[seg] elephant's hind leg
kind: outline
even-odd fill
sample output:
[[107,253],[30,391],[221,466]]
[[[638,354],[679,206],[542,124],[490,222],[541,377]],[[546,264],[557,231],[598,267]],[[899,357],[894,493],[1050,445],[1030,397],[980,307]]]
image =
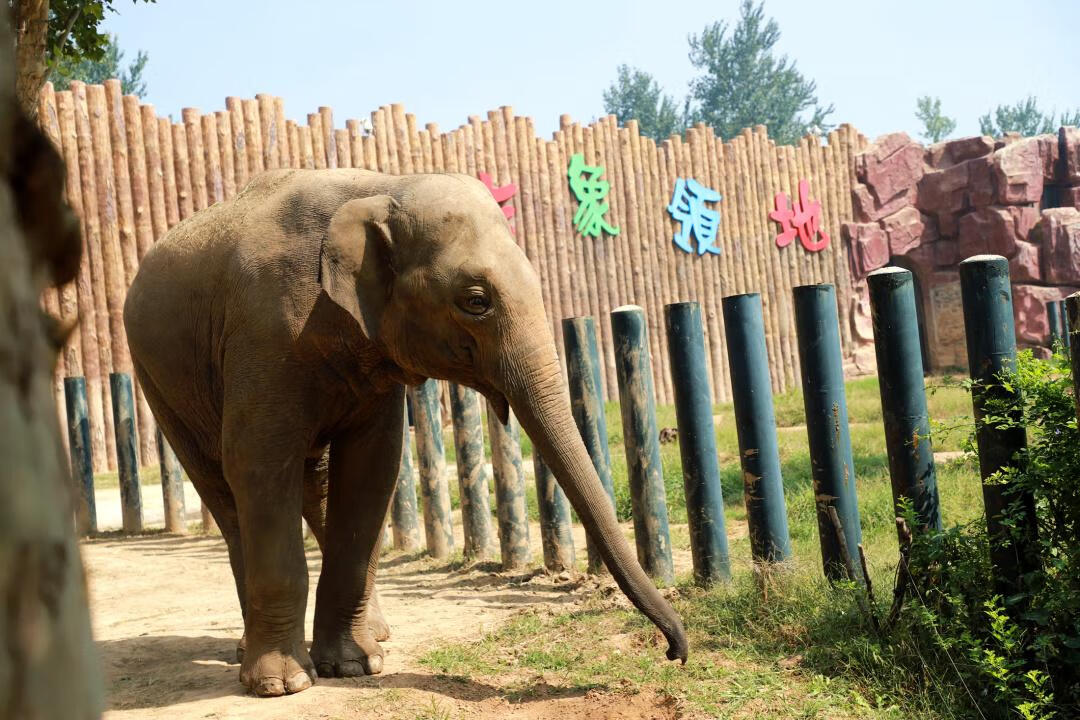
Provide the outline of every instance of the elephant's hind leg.
[[[134,361],[135,373],[156,421],[202,501],[206,504],[215,520],[226,543],[242,615],[247,611],[244,584],[244,566],[236,507],[232,494],[225,480],[221,462],[208,454],[196,439],[197,435],[183,418],[166,403],[162,394],[139,363]],[[237,654],[242,653],[242,640]]]
[[[326,531],[327,501],[329,489],[329,450],[318,460],[309,459],[305,464],[303,503],[303,516],[322,553],[326,555],[325,537]],[[369,627],[376,640],[381,642],[389,639],[390,633],[389,628],[381,611],[377,590],[374,590],[368,616]]]

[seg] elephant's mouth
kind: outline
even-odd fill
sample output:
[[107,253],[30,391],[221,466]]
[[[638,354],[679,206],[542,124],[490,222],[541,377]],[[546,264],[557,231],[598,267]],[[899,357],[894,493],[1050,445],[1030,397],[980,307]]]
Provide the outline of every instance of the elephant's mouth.
[[488,400],[493,410],[501,423],[505,425],[509,419],[509,403],[505,395],[498,391],[490,387],[478,386],[476,389]]

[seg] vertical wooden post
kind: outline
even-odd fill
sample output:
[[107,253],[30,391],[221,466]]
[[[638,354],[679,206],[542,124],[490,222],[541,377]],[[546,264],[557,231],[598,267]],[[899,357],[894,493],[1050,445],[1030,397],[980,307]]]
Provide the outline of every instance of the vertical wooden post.
[[1080,292],[1071,295],[1064,300],[1066,319],[1070,321],[1071,326],[1078,328],[1076,333],[1070,333],[1067,337],[1071,350],[1070,356],[1074,391],[1074,399],[1076,403],[1078,419],[1080,419]]
[[120,492],[122,509],[122,527],[125,532],[141,532],[143,528],[142,506],[138,467],[136,420],[134,410],[134,403],[131,379],[126,373],[110,373],[110,382],[113,405],[113,416],[116,433]]
[[330,169],[334,169],[340,166],[338,161],[339,153],[337,146],[337,137],[335,133],[334,123],[332,109],[326,106],[319,106],[318,113],[321,119],[322,142],[326,155],[326,167]]
[[[1023,575],[1035,567],[1038,559],[1035,543],[1037,523],[1033,495],[998,479],[999,471],[1018,465],[1018,455],[1027,447],[1026,430],[1020,423],[1022,408],[1019,388],[1002,382],[1002,375],[1016,370],[1016,343],[1008,260],[998,255],[977,255],[960,262],[959,269],[970,377],[973,381],[972,396],[987,528],[990,539],[990,556],[998,591],[1008,597],[1020,591]],[[1008,413],[1010,426],[1002,428],[1000,421],[984,422],[990,403],[1005,403],[1016,409]],[[1014,503],[1021,508],[1022,516],[1006,518],[1005,514]],[[990,412],[1001,414],[1000,408],[994,407]]]
[[871,272],[867,278],[871,303],[880,392],[894,503],[898,513],[901,499],[910,500],[918,519],[918,529],[932,528],[939,531],[942,527],[926,398],[923,377],[922,351],[919,332],[912,275],[909,271],[896,267],[885,267]]
[[235,184],[237,191],[241,190],[247,183],[252,173],[249,171],[248,160],[247,142],[242,99],[230,96],[226,98],[226,107],[229,115],[232,138],[232,147],[234,160]]
[[[835,290],[830,283],[797,287],[794,291],[796,319],[802,374],[802,385],[822,557],[825,574],[831,580],[841,579],[848,575],[844,557],[858,558],[861,532],[843,374]],[[862,582],[861,564],[852,563],[853,580]],[[834,514],[839,519],[843,534],[842,540],[833,518]]]
[[501,423],[489,402],[487,413],[495,485],[496,509],[502,564],[503,570],[516,570],[526,567],[529,562],[529,529],[525,490],[525,482],[519,438],[519,428],[517,420],[511,412],[506,424]]
[[664,484],[655,414],[655,398],[644,311],[638,306],[623,306],[612,311],[611,320],[616,352],[616,365],[637,552],[639,562],[647,574],[666,583],[675,582]]
[[136,103],[140,117],[143,134],[149,203],[149,213],[152,231],[152,242],[164,236],[169,227],[167,219],[164,179],[164,168],[159,137],[159,126],[152,106],[146,105],[140,106]]
[[174,227],[180,221],[180,200],[177,185],[177,177],[175,163],[175,151],[173,145],[173,134],[171,122],[166,118],[158,118],[158,139],[161,157],[162,179],[167,224],[169,228]]
[[407,413],[403,412],[402,420],[403,430],[402,455],[395,492],[391,508],[391,523],[393,539],[393,547],[397,550],[408,552],[417,552],[420,548],[415,475],[413,469],[410,430],[407,420]]
[[258,109],[260,133],[262,144],[261,150],[263,167],[268,170],[279,168],[281,158],[279,144],[280,129],[277,124],[276,110],[274,103],[274,97],[266,93],[256,93],[255,100]]
[[695,302],[669,304],[665,306],[665,321],[678,428],[683,477],[695,580],[699,585],[706,586],[730,579],[731,571],[725,525],[724,509],[712,408],[712,396],[705,358],[704,334],[700,306]]
[[420,484],[422,499],[426,541],[429,554],[436,559],[444,559],[450,556],[454,545],[449,491],[445,475],[445,460],[441,424],[438,382],[430,379],[410,389],[409,393],[414,412],[417,450],[420,467]]
[[450,383],[450,394],[458,481],[464,540],[464,557],[472,559],[485,559],[489,557],[492,543],[488,480],[485,468],[483,435],[480,404],[476,392],[464,386]]
[[106,428],[111,433],[111,423],[106,424],[104,411],[98,334],[101,320],[98,316],[93,291],[92,262],[97,253],[99,242],[96,222],[91,223],[91,211],[85,204],[85,183],[93,180],[89,177],[84,181],[80,166],[80,153],[75,116],[75,102],[72,92],[57,93],[58,121],[63,152],[67,173],[66,198],[81,222],[83,246],[83,254],[76,283],[77,312],[80,319],[78,330],[81,341],[81,357],[68,363],[69,367],[79,366],[85,378],[92,454],[94,466],[106,469],[111,454],[106,443]]
[[160,467],[165,524],[166,531],[172,533],[187,534],[183,479],[180,463],[171,447],[158,427],[156,431],[156,438]]
[[206,176],[207,196],[208,205],[213,205],[226,199],[224,189],[223,173],[221,162],[222,155],[218,142],[217,117],[213,114],[207,114],[200,117],[203,145],[204,164]]
[[545,568],[550,572],[557,573],[573,570],[575,559],[571,520],[571,512],[568,500],[541,456],[538,450],[533,448],[533,459],[542,544]]
[[791,556],[791,548],[777,438],[760,294],[751,293],[731,296],[722,299],[731,377],[735,417],[752,556],[755,564],[783,562]]
[[97,520],[94,490],[94,476],[89,412],[88,412],[86,384],[84,377],[66,377],[64,383],[66,414],[72,475],[78,490],[78,501],[76,509],[76,528],[80,537],[97,533]]
[[266,169],[262,151],[261,122],[258,101],[254,99],[244,99],[241,103],[248,172],[253,176]]

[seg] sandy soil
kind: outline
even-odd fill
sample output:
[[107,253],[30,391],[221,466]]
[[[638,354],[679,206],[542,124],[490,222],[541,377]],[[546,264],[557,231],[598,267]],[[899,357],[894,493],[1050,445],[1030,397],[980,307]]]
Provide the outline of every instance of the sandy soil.
[[[380,577],[380,594],[393,637],[383,645],[388,652],[384,673],[367,679],[320,679],[315,687],[294,696],[262,700],[246,694],[239,682],[234,646],[243,628],[224,545],[218,537],[151,536],[89,540],[83,547],[90,589],[93,625],[106,672],[108,720],[215,718],[271,720],[301,718],[657,718],[674,717],[674,709],[656,695],[621,696],[539,686],[538,698],[511,704],[499,688],[482,682],[438,677],[416,660],[439,641],[477,637],[526,607],[542,604],[569,606],[593,589],[567,577],[553,578],[540,573],[510,575],[492,572],[493,564],[455,571],[426,559],[402,555],[386,555]],[[315,586],[321,561],[317,550],[308,556],[311,577],[306,636],[311,636]],[[584,553],[584,538],[579,527],[576,546]]]

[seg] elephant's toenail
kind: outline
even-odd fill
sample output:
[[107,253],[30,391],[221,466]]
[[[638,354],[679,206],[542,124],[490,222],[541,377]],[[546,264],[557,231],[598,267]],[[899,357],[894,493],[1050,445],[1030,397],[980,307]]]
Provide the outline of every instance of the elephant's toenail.
[[258,682],[254,690],[257,695],[263,697],[273,697],[283,695],[285,691],[282,681],[278,678],[267,678]]
[[331,678],[335,676],[333,665],[330,663],[324,662],[318,664],[316,669],[318,677],[327,678]]
[[286,688],[289,693],[296,693],[306,689],[312,686],[312,680],[307,672],[302,671],[293,675],[286,683]]
[[383,658],[378,655],[374,655],[366,657],[366,668],[367,674],[373,675],[381,672],[383,665]]

